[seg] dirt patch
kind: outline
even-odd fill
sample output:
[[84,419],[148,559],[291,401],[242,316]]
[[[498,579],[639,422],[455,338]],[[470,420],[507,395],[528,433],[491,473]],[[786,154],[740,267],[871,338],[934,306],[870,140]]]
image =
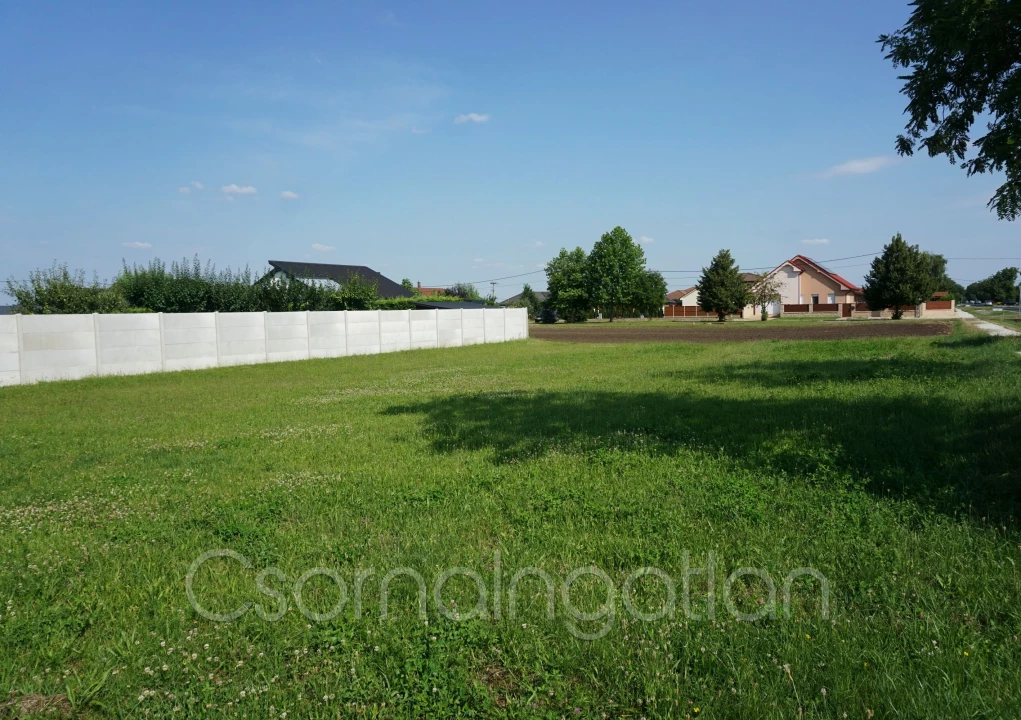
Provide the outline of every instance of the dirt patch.
[[71,715],[72,707],[66,695],[60,694],[49,696],[38,694],[30,694],[14,698],[0,705],[0,717],[26,717],[35,716],[64,718]]
[[885,321],[848,321],[844,322],[823,322],[801,325],[772,325],[768,323],[697,323],[641,327],[637,325],[534,325],[529,328],[529,336],[536,339],[579,343],[680,342],[700,343],[775,340],[795,341],[810,340],[831,340],[944,336],[953,333],[953,322]]
[[517,679],[512,673],[501,666],[496,664],[492,664],[483,669],[480,680],[487,689],[495,704],[501,708],[505,708],[509,705],[508,696],[515,692],[517,685]]

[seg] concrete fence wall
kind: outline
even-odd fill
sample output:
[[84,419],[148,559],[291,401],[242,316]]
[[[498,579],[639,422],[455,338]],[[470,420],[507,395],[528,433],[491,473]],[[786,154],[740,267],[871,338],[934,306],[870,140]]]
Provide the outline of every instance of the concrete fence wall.
[[121,375],[354,355],[387,353],[404,350],[460,346],[528,338],[527,312],[523,308],[493,309],[256,313],[233,313],[0,316],[0,386],[108,375]]

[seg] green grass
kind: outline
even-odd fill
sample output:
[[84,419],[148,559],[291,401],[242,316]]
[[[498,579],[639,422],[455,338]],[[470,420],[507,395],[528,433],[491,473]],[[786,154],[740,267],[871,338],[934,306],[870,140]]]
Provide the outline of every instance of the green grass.
[[[0,389],[0,687],[17,703],[72,707],[85,716],[226,717],[642,717],[1018,717],[1021,706],[1021,545],[1018,436],[1021,430],[1021,342],[959,330],[945,338],[799,343],[577,345],[533,342]],[[678,591],[676,617],[650,622],[635,620],[620,603],[607,636],[584,642],[570,633],[559,595],[554,620],[545,619],[542,586],[534,579],[521,583],[516,620],[507,617],[506,593],[515,570],[534,565],[561,580],[576,567],[596,565],[621,588],[628,573],[652,565],[680,580],[686,551],[697,569],[715,554],[716,621],[686,618]],[[193,585],[204,607],[224,612],[247,600],[277,610],[278,600],[255,590],[256,572],[274,566],[288,578],[266,577],[265,585],[289,594],[301,573],[320,566],[335,569],[349,586],[349,603],[334,621],[313,623],[291,606],[280,622],[263,621],[253,611],[226,625],[199,617],[186,598],[185,575],[198,554],[217,547],[242,553],[253,568],[222,558],[202,566]],[[406,578],[393,582],[388,621],[379,620],[379,578],[393,567],[415,568],[430,582],[447,567],[474,568],[492,591],[497,551],[504,578],[501,618],[449,619],[428,598],[428,625],[417,619],[414,588]],[[765,569],[778,585],[793,568],[813,566],[831,582],[830,618],[821,618],[817,585],[797,583],[791,616],[737,622],[721,607],[724,578],[742,565]],[[339,598],[336,586],[319,576],[303,587],[305,604],[324,612]],[[745,577],[733,587],[738,607],[752,613],[766,597],[764,580]],[[443,599],[463,612],[475,606],[475,584],[461,576],[447,585]],[[575,605],[593,611],[606,597],[600,584],[587,577],[571,589]],[[637,603],[649,612],[665,600],[662,583],[638,582]],[[357,568],[376,570],[363,587],[363,616],[353,617],[353,582]],[[704,573],[692,578],[692,608],[704,616],[709,591]],[[591,620],[579,628],[593,632],[607,624]]]

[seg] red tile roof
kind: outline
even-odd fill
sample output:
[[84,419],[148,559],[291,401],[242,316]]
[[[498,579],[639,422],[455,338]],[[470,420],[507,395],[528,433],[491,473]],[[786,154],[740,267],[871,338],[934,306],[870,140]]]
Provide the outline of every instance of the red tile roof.
[[693,286],[683,290],[677,290],[667,293],[666,298],[668,301],[673,300],[678,300],[685,297],[697,289]]

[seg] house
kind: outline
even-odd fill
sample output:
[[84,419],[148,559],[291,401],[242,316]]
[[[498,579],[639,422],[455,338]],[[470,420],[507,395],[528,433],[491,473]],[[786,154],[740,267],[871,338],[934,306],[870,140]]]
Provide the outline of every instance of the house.
[[416,294],[428,297],[446,294],[446,288],[438,287],[428,287],[422,286],[421,282],[417,282]]
[[[521,292],[499,303],[502,306],[506,307],[513,306],[521,302]],[[535,291],[535,296],[540,304],[545,303],[548,297],[548,292],[544,291]]]
[[861,294],[861,288],[804,255],[796,255],[768,273],[780,281],[781,303],[789,305],[855,303]]
[[377,294],[380,298],[412,297],[415,293],[372,269],[364,266],[327,264],[269,260],[271,271],[261,280],[272,279],[282,281],[299,280],[303,282],[322,283],[330,282],[342,285],[352,276],[357,275],[364,281],[376,284]]
[[8,315],[13,314],[13,306],[0,306],[0,315]]
[[686,289],[672,291],[666,294],[666,304],[672,304],[684,306],[696,306],[698,303],[698,288],[693,286]]

